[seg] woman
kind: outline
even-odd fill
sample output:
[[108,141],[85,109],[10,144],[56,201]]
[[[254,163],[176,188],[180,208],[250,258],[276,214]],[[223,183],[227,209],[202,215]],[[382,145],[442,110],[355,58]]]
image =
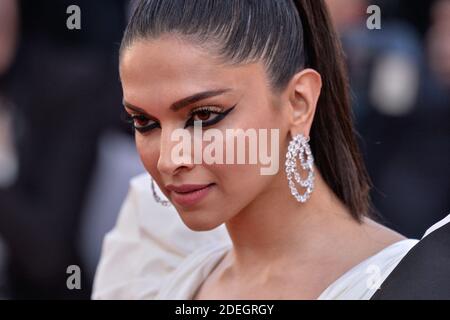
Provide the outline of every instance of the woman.
[[[347,84],[339,41],[332,27],[323,0],[284,0],[182,1],[146,0],[138,3],[124,36],[121,48],[120,67],[125,109],[136,131],[136,145],[144,166],[169,201],[161,199],[152,181],[142,178],[133,181],[130,194],[123,208],[117,229],[107,237],[94,291],[94,298],[222,299],[369,299],[382,281],[417,241],[408,239],[372,220],[369,194],[370,184],[357,144],[351,118]],[[274,174],[261,174],[262,162],[244,164],[196,161],[195,148],[183,149],[179,158],[179,140],[174,139],[174,131],[194,133],[200,123],[204,133],[225,133],[229,129],[253,130],[276,129],[276,143],[271,145],[271,151],[279,149],[276,159],[284,166]],[[180,222],[170,216],[171,211],[152,213],[143,205],[150,183],[156,201],[164,205],[173,204],[183,224],[193,231],[217,232],[217,236],[200,238],[179,228]],[[130,269],[128,280],[123,275],[127,270],[115,268],[117,279],[105,275],[114,261],[123,261]],[[152,226],[139,230],[139,223],[130,221],[143,211],[149,216],[145,218]],[[189,141],[205,150],[208,144],[195,135]],[[224,241],[220,234],[220,225],[225,225],[231,242]],[[175,243],[183,247],[185,253],[176,255]],[[225,149],[229,141],[227,135],[219,144]],[[128,244],[115,251],[114,246],[122,241]],[[131,256],[134,246],[141,246],[137,255]]]

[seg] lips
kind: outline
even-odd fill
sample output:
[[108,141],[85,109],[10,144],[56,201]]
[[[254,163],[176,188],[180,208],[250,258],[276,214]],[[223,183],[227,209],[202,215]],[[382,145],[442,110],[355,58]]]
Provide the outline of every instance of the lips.
[[178,186],[172,185],[167,185],[166,188],[171,191],[173,191],[179,193],[187,193],[203,189],[207,187],[212,184],[195,185],[191,184],[187,184]]
[[176,186],[174,185],[167,185],[166,188],[171,192],[171,196],[172,200],[180,205],[185,207],[192,206],[198,203],[207,196],[215,184],[211,183],[212,184],[206,184],[198,185],[188,184]]

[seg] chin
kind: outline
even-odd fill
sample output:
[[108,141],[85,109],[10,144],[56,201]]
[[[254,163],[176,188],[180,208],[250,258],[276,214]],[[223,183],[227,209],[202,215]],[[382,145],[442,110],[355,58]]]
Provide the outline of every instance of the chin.
[[183,222],[190,230],[198,232],[205,231],[210,231],[218,227],[224,223],[224,221],[219,221],[218,219],[214,219],[214,217],[208,216],[205,212],[203,215],[199,212],[178,212]]

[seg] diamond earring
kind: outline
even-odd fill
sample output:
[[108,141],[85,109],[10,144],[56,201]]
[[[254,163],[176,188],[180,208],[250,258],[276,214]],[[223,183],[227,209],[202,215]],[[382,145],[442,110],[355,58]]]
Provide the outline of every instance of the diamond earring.
[[158,195],[155,187],[153,178],[151,178],[151,187],[154,199],[155,199],[155,201],[165,207],[167,207],[171,206],[171,205],[170,201],[161,199],[162,198]]
[[[292,194],[298,202],[304,203],[309,199],[314,188],[314,160],[309,143],[310,139],[305,137],[301,134],[294,137],[290,142],[286,156],[286,172],[289,186]],[[307,178],[303,181],[297,169],[297,156],[300,161],[300,164],[303,169],[307,171]],[[294,180],[302,187],[307,189],[304,194],[300,195],[295,185]]]

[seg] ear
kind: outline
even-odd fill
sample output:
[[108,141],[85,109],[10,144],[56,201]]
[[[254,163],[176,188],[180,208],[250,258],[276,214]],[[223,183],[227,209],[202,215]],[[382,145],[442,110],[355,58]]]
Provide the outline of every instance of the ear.
[[288,101],[290,123],[289,126],[289,131],[292,137],[298,134],[302,134],[306,137],[309,136],[313,121],[322,86],[322,80],[320,74],[316,71],[312,69],[306,69],[294,75],[284,92]]

